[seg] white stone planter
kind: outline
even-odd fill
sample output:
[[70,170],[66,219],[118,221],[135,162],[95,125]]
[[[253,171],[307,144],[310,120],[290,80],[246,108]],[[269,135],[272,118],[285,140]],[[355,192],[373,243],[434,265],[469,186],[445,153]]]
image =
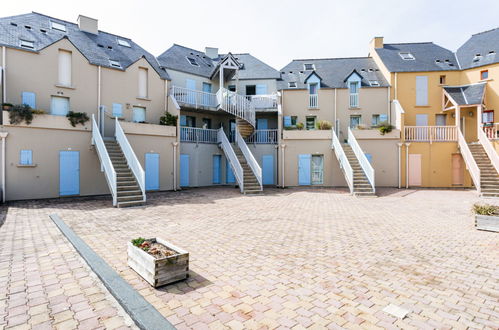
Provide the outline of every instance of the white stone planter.
[[175,255],[159,259],[158,259],[129,242],[127,250],[128,256],[128,265],[150,284],[154,287],[162,286],[174,282],[188,278],[189,262],[189,253],[159,238],[153,238],[146,241],[156,242],[161,244],[178,253]]
[[497,216],[475,215],[475,227],[479,230],[483,230],[495,232],[499,232],[499,216],[498,216]]

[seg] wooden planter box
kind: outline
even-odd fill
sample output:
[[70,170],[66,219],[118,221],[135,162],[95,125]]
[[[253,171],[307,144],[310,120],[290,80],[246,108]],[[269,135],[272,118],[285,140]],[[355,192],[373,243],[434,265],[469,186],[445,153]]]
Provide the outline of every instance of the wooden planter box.
[[189,262],[189,253],[175,246],[170,243],[158,238],[148,239],[147,241],[156,242],[164,245],[170,249],[177,252],[178,254],[164,258],[158,259],[129,242],[127,250],[128,256],[128,265],[144,279],[154,287],[162,286],[174,282],[188,278]]
[[475,227],[479,230],[483,230],[495,232],[499,232],[499,216],[498,216],[497,216],[475,215]]

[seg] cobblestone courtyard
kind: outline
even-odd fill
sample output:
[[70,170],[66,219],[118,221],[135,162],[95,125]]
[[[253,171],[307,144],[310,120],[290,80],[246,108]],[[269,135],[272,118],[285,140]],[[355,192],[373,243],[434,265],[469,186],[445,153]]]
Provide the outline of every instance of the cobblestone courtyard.
[[[177,328],[214,329],[305,328],[498,328],[499,321],[499,234],[474,230],[470,207],[480,198],[472,191],[402,190],[382,190],[379,198],[357,199],[339,190],[322,189],[312,190],[304,189],[268,190],[260,196],[243,196],[231,188],[209,188],[150,194],[146,208],[113,209],[108,198],[89,198],[15,202],[1,208],[0,229],[0,328],[38,329],[107,328],[129,327],[132,322],[47,216],[56,213],[93,249]],[[191,275],[189,280],[154,290],[127,266],[126,242],[138,236],[163,238],[189,251]],[[410,310],[405,319],[398,319],[382,311],[390,303]]]

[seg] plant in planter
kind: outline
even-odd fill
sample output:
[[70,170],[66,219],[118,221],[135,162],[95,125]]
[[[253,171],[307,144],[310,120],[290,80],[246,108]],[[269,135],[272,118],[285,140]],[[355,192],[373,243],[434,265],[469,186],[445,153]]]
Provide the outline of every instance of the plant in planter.
[[385,135],[386,133],[390,133],[394,128],[395,127],[386,122],[383,122],[379,124],[378,129],[381,135]]
[[319,130],[331,130],[332,126],[332,123],[326,120],[321,120],[316,123],[316,128]]
[[166,112],[165,115],[160,117],[160,125],[171,126],[175,126],[177,125],[177,121],[178,117],[179,116],[173,115],[170,113]]
[[8,103],[3,103],[2,105],[2,109],[7,111],[12,110],[10,109],[14,106],[12,104]]
[[89,122],[89,118],[87,114],[83,112],[77,112],[69,111],[67,115],[66,116],[72,126],[72,127],[76,127],[77,123],[78,124],[84,125],[88,120]]
[[299,130],[303,130],[304,128],[304,124],[301,122],[296,124],[296,128]]
[[32,121],[34,116],[33,112],[30,106],[25,104],[21,105],[16,105],[11,108],[9,112],[9,116],[10,124],[17,125],[23,122],[24,121],[27,125],[31,124]]
[[499,207],[494,205],[486,204],[474,204],[472,210],[475,215],[475,227],[480,230],[484,230],[488,231],[499,232]]

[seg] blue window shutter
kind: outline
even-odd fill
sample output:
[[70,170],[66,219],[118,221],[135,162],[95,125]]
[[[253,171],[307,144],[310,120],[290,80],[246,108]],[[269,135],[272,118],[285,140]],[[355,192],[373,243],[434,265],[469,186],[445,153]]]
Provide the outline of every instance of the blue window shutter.
[[118,117],[122,117],[123,115],[122,108],[122,104],[117,103],[113,103],[112,107],[112,112],[113,116]]
[[26,104],[30,106],[32,109],[36,109],[36,97],[35,93],[31,92],[22,92],[22,104]]
[[428,76],[416,76],[416,106],[427,106],[428,104]]
[[288,127],[292,126],[291,120],[291,116],[284,116],[284,127]]
[[380,114],[379,117],[379,121],[382,122],[387,122],[388,120],[388,116],[385,114]]
[[183,126],[187,126],[187,120],[185,115],[181,115],[180,118],[180,125]]
[[20,155],[20,165],[32,165],[32,150],[21,150]]
[[267,85],[265,84],[257,84],[256,87],[256,95],[263,95],[267,94]]
[[301,154],[299,155],[298,156],[298,185],[310,185],[311,183],[311,155],[309,154]]
[[365,155],[367,159],[369,162],[370,163],[372,163],[372,154],[368,153],[365,153]]

